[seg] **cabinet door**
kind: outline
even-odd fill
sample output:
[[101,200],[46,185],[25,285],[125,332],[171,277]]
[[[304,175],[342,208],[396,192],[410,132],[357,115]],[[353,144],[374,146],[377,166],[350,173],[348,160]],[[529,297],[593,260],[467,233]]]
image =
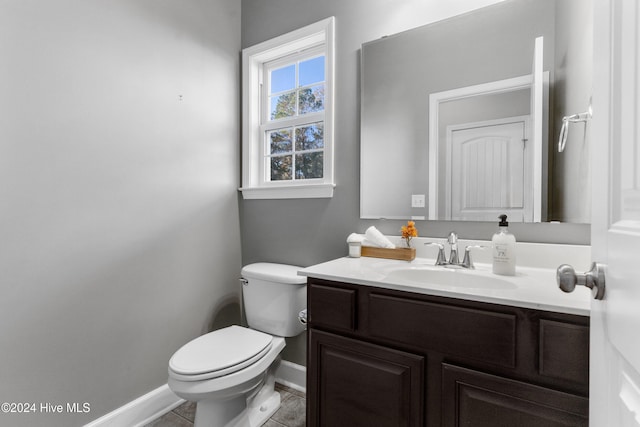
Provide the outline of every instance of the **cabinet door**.
[[309,333],[308,394],[308,418],[309,426],[344,427],[382,427],[423,426],[424,379],[424,358],[419,356],[311,329]]
[[583,397],[475,371],[446,364],[443,364],[443,397],[443,427],[539,427],[588,426],[588,399]]

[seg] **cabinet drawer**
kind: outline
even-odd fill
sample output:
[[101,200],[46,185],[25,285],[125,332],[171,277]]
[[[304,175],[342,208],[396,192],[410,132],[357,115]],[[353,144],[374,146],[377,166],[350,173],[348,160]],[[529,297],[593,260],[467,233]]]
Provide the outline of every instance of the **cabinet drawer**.
[[316,283],[309,283],[307,291],[308,293],[308,304],[307,308],[308,312],[310,326],[323,326],[331,328],[352,331],[356,329],[356,301],[357,291],[352,289],[321,285]]
[[446,364],[442,364],[443,421],[442,426],[447,427],[463,426],[484,427],[510,426],[527,427],[552,426],[588,426],[588,399],[563,392]]
[[544,376],[568,380],[583,385],[588,385],[589,359],[589,327],[551,320],[541,319],[539,325],[539,373]]
[[516,329],[517,319],[516,315],[469,308],[371,293],[369,297],[369,326],[371,335],[390,341],[417,346],[422,349],[435,351],[455,356],[459,356],[511,368],[516,365]]

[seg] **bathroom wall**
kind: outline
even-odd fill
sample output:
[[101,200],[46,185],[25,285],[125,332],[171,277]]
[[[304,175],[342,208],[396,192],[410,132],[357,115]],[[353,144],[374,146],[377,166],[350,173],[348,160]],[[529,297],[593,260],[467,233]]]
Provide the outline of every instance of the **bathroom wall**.
[[[239,318],[237,283],[241,262],[237,188],[239,184],[239,93],[240,1],[226,0],[8,0],[0,2],[0,279],[0,402],[34,402],[38,409],[36,414],[0,414],[0,426],[80,426],[166,383],[167,362],[174,351],[194,337]],[[40,403],[63,404],[63,414],[42,414]],[[66,403],[89,403],[89,413],[66,413]]]
[[[305,266],[346,255],[345,237],[352,232],[362,232],[370,225],[375,225],[386,234],[398,235],[402,221],[359,220],[359,126],[360,110],[359,51],[362,43],[435,21],[496,2],[496,0],[433,0],[428,2],[421,0],[325,0],[320,2],[312,0],[242,0],[242,47],[247,47],[330,16],[336,16],[336,81],[335,166],[337,186],[332,199],[280,200],[242,200],[240,204],[243,262],[270,261],[287,263]],[[511,228],[520,241],[589,244],[589,226],[584,224],[544,224],[514,224]],[[497,225],[490,223],[431,221],[418,221],[416,225],[422,236],[444,237],[453,229],[466,238],[489,239]],[[304,336],[289,340],[283,358],[301,364],[305,363]]]
[[593,22],[593,9],[591,0],[564,0],[556,4],[556,59],[557,69],[555,93],[555,101],[556,109],[554,113],[556,126],[553,133],[555,135],[550,152],[551,188],[566,188],[561,192],[551,191],[550,210],[558,216],[550,220],[560,218],[572,222],[591,222],[591,182],[590,123],[576,123],[570,125],[565,151],[558,154],[557,145],[563,117],[587,111],[592,90],[593,78],[592,70],[584,68],[583,64],[593,62],[593,26],[584,26],[583,22]]

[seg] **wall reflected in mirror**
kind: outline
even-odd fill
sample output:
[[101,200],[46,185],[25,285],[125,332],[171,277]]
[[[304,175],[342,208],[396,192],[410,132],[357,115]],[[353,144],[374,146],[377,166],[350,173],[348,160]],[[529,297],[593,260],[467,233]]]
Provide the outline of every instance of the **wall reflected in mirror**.
[[[591,8],[582,0],[509,0],[485,8],[364,44],[362,48],[361,153],[361,218],[465,220],[470,221],[494,221],[493,202],[483,197],[500,197],[509,204],[523,206],[510,212],[510,220],[527,222],[552,221],[590,223],[590,189],[588,124],[571,127],[566,151],[558,154],[555,148],[563,116],[585,110],[589,102],[591,86]],[[431,140],[434,133],[429,124],[430,110],[429,99],[432,94],[531,75],[535,38],[544,36],[543,70],[547,73],[546,126],[542,135],[543,153],[535,171],[522,171],[523,175],[507,187],[512,193],[488,194],[492,186],[488,181],[480,185],[476,175],[499,180],[509,169],[493,178],[490,172],[510,165],[504,161],[494,164],[490,161],[470,161],[480,150],[499,151],[500,144],[493,142],[460,144],[461,135],[468,139],[471,134],[463,128],[493,122],[501,132],[520,119],[525,132],[531,111],[531,91],[527,89],[439,103],[436,159]],[[524,213],[527,197],[523,192],[531,187],[527,173],[541,175],[543,191],[539,217]],[[507,153],[500,155],[514,163],[527,163],[525,151]],[[476,212],[460,212],[459,200],[473,200]],[[425,195],[425,206],[412,206],[412,195]]]

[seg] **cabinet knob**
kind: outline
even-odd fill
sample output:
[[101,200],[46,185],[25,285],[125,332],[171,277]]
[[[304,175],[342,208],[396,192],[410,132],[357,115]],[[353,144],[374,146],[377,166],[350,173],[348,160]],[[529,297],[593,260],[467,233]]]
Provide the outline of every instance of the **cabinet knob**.
[[571,266],[566,264],[560,265],[557,270],[557,281],[558,285],[562,291],[569,293],[573,291],[577,285],[585,286],[591,289],[593,295],[596,300],[602,300],[605,293],[605,270],[604,265],[593,262],[590,271],[583,273],[576,273],[575,269]]

